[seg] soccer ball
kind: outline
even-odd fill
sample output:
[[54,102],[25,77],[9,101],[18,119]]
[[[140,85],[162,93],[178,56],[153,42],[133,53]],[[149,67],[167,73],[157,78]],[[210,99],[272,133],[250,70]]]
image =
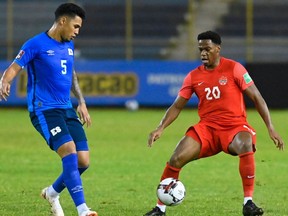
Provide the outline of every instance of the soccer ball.
[[160,182],[157,188],[157,196],[162,203],[168,206],[175,206],[180,204],[184,200],[186,191],[185,192],[185,188],[182,182],[176,179],[172,178],[166,178]]

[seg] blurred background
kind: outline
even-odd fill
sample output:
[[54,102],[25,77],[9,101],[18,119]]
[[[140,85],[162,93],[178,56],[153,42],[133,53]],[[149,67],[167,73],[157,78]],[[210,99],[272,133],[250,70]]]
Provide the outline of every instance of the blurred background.
[[[75,48],[76,68],[79,73],[79,81],[90,105],[101,106],[124,106],[127,101],[133,100],[138,102],[140,106],[167,106],[173,101],[185,75],[200,64],[196,38],[199,33],[208,30],[217,31],[222,37],[222,55],[241,62],[248,70],[270,107],[275,108],[288,108],[287,88],[286,81],[288,77],[287,67],[288,57],[288,0],[154,0],[79,0],[69,1],[51,0],[47,1],[33,0],[0,0],[0,61],[0,72],[3,72],[16,55],[24,42],[31,37],[50,28],[54,20],[54,11],[61,3],[70,2],[79,4],[86,10],[87,16],[79,35],[75,41]],[[25,74],[16,81],[15,94],[10,101],[10,105],[25,104],[25,85],[26,79]],[[190,106],[197,105],[197,99],[192,97]]]

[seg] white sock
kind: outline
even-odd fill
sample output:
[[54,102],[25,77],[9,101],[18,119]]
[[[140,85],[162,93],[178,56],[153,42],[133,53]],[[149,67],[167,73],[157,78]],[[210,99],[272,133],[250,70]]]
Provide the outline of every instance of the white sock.
[[83,212],[89,210],[88,205],[87,207],[86,203],[84,203],[82,204],[78,206],[77,205],[77,210],[79,215]]
[[248,200],[252,200],[252,197],[244,197],[244,206],[246,204]]
[[52,185],[48,187],[47,192],[48,196],[52,197],[56,197],[60,194],[56,191],[55,190]]
[[156,206],[163,212],[167,211],[166,210],[166,205],[161,205],[157,204]]

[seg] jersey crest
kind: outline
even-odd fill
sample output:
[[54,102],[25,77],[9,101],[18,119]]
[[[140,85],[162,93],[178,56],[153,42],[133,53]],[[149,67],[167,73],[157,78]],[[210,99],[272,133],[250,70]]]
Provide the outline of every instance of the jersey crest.
[[70,48],[68,48],[68,54],[73,56],[73,50]]
[[226,85],[228,81],[227,77],[223,76],[221,76],[219,80],[219,84],[222,85]]

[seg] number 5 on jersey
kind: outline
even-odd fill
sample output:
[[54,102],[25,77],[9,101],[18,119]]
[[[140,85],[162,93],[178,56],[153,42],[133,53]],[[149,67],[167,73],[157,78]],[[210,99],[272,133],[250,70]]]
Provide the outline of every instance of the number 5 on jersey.
[[67,60],[61,60],[61,62],[62,72],[61,70],[62,74],[65,74],[63,75],[67,74],[67,67],[66,63],[67,65]]

